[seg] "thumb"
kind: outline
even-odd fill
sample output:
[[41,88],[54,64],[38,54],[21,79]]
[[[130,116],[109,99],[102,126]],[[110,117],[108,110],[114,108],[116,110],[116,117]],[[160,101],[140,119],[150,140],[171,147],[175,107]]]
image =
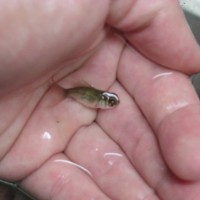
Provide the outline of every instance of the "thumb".
[[[151,0],[147,2],[144,0],[122,0],[113,1],[111,12],[108,18],[109,23],[124,33],[126,37],[133,46],[147,57],[157,63],[170,68],[187,73],[194,73],[200,71],[200,49],[186,21],[178,0]],[[120,8],[120,12],[118,12]]]

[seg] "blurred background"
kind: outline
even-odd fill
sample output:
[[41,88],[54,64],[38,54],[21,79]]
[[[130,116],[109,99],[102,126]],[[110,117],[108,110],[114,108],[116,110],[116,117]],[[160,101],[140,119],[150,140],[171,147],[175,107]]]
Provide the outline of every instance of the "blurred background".
[[[180,0],[180,3],[184,11],[185,15],[186,18],[198,43],[200,44],[200,0]],[[191,75],[191,80],[194,86],[199,97],[200,97],[200,73],[199,73],[192,76]]]

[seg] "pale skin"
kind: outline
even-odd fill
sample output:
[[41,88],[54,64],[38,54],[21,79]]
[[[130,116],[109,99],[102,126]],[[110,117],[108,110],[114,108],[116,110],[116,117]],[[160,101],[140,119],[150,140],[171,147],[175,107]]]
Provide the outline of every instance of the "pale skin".
[[[15,1],[1,0],[0,5],[0,116],[1,121],[0,128],[0,178],[10,181],[19,181],[22,187],[39,199],[62,200],[66,199],[75,200],[107,200],[111,199],[120,200],[138,199],[149,200],[197,200],[200,195],[200,156],[200,122],[199,101],[186,74],[191,74],[200,70],[200,50],[187,25],[177,1],[173,0],[155,0],[151,1],[139,0],[110,0],[96,1],[92,0],[30,1],[19,0]],[[116,92],[120,98],[120,103],[115,109],[106,111],[98,111],[89,109],[70,99],[65,99],[63,89],[85,84],[86,83],[100,89]]]

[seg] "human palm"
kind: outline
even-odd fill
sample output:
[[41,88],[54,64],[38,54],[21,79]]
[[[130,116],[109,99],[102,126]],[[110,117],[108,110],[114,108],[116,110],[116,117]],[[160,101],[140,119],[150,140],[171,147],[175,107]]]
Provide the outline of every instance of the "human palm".
[[[118,0],[110,5],[109,1],[100,1],[91,9],[91,1],[41,2],[29,4],[21,1],[11,13],[9,5],[2,8],[8,18],[14,19],[2,29],[2,42],[6,48],[0,49],[2,71],[0,75],[1,93],[0,103],[2,124],[0,128],[1,132],[0,149],[1,160],[0,165],[0,178],[11,181],[20,181],[21,186],[39,199],[122,199],[152,199],[179,200],[198,199],[200,189],[198,169],[200,164],[198,156],[199,146],[198,134],[199,120],[199,101],[187,77],[182,72],[191,73],[199,70],[199,49],[188,30],[177,6],[168,1],[156,4],[153,10],[140,0],[131,7],[129,0],[122,6]],[[100,110],[90,109],[71,99],[65,97],[64,89],[87,84],[96,88],[116,92],[120,98],[120,103],[116,108],[108,110]],[[10,32],[15,33],[15,38],[10,38]],[[167,32],[170,28],[174,30],[172,34]],[[165,48],[165,52],[160,51]],[[179,34],[182,29],[182,35]]]

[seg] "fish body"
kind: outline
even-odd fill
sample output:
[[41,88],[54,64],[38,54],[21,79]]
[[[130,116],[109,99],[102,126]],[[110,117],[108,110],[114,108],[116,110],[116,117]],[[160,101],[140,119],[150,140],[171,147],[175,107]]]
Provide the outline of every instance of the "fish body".
[[87,107],[92,108],[96,108],[105,109],[112,108],[119,104],[119,97],[114,93],[103,91],[97,89],[92,87],[76,87],[74,88],[66,89],[66,96],[74,99],[78,102],[82,104]]

